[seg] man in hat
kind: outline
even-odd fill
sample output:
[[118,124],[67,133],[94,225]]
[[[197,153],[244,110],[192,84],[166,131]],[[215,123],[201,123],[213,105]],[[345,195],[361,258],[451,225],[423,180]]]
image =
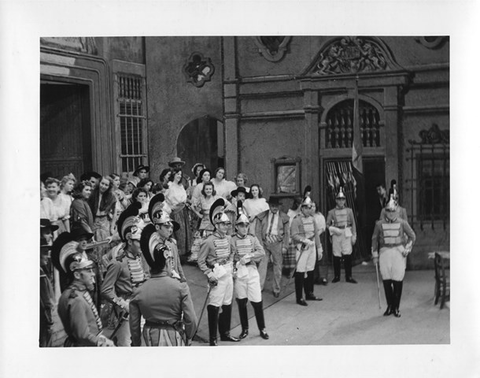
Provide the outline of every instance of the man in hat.
[[352,276],[352,258],[353,246],[356,242],[357,237],[355,220],[352,209],[346,206],[346,197],[341,187],[336,196],[336,207],[328,212],[327,216],[326,225],[331,235],[334,271],[334,278],[331,283],[339,282],[340,278],[341,264],[341,260],[343,257],[346,278],[346,282],[357,284],[357,282]]
[[[171,248],[158,240],[157,232],[154,226],[150,224],[143,229],[140,242],[143,255],[151,270],[151,277],[140,287],[136,290],[129,304],[130,318],[130,326],[132,337],[132,346],[141,346],[141,321],[142,315],[145,320],[143,331],[145,346],[181,346],[188,345],[195,333],[197,320],[189,288],[186,282],[182,282],[177,278],[171,276],[175,257]],[[173,225],[171,221],[162,223],[164,230],[172,229]]]
[[150,167],[142,164],[141,164],[133,171],[133,176],[130,180],[135,187],[136,187],[141,180],[148,178],[148,174],[150,170]]
[[65,342],[64,346],[114,346],[114,343],[102,334],[103,325],[89,291],[93,290],[95,281],[92,261],[88,260],[86,253],[79,248],[79,243],[74,241],[64,242],[68,239],[63,239],[57,238],[52,247],[52,258],[55,265],[67,274],[71,283],[65,291],[61,295],[58,306],[58,313],[64,328],[68,336]]
[[239,312],[242,331],[238,338],[242,339],[248,336],[248,315],[247,302],[249,299],[254,309],[260,336],[264,339],[270,338],[266,331],[260,282],[260,277],[257,269],[257,265],[264,257],[265,253],[263,248],[257,237],[248,233],[249,222],[248,218],[242,210],[242,202],[238,200],[238,216],[236,220],[236,234],[231,237],[231,246],[234,256],[234,261],[236,269],[236,278],[234,286]]
[[[198,256],[198,266],[207,277],[208,281],[211,286],[209,293],[207,310],[208,312],[209,334],[210,346],[217,346],[217,324],[219,331],[221,341],[226,341],[237,342],[241,340],[230,335],[231,310],[232,306],[233,290],[233,254],[230,241],[231,237],[227,235],[230,219],[225,213],[226,202],[223,198],[219,198],[211,206],[209,215],[210,221],[215,228],[214,232],[206,238],[200,249]],[[222,311],[219,316],[220,306]]]
[[[185,166],[185,161],[178,157],[174,157],[171,161],[168,162],[168,166],[174,170],[174,171],[183,170],[184,164]],[[184,187],[186,191],[188,189],[190,184],[190,180],[189,176],[182,172],[182,179],[180,182]]]
[[270,259],[273,264],[273,286],[272,288],[274,297],[278,298],[280,294],[281,284],[283,255],[287,252],[290,237],[289,234],[289,218],[286,214],[279,210],[280,203],[278,198],[270,196],[268,201],[269,209],[257,215],[256,232],[257,237],[261,240],[265,253],[265,258],[261,260],[259,266],[260,282],[263,291],[269,263]]
[[112,260],[108,266],[101,290],[102,297],[114,305],[114,309],[119,320],[122,324],[119,327],[116,334],[117,338],[116,346],[130,346],[131,342],[129,323],[125,320],[128,316],[129,306],[129,302],[133,295],[135,290],[147,279],[142,264],[140,243],[140,239],[143,223],[139,217],[139,209],[137,203],[131,205],[121,213],[117,222],[117,228],[122,241],[121,247],[117,257]]
[[155,237],[157,242],[171,250],[173,255],[173,265],[170,273],[174,278],[178,278],[184,283],[186,279],[181,263],[176,241],[171,235],[180,228],[179,224],[171,219],[168,213],[164,195],[160,193],[152,198],[149,203],[148,212],[150,219],[153,224],[156,231]]
[[[247,192],[245,188],[240,187],[230,192],[231,197],[231,201],[227,202],[227,206],[225,210],[226,214],[228,215],[230,219],[231,225],[227,234],[231,235],[235,233],[235,223],[238,216],[238,203],[244,204],[243,203],[247,197]],[[245,209],[242,204],[242,210],[244,214],[247,213]]]
[[[291,238],[296,249],[295,289],[297,304],[304,306],[308,305],[305,300],[312,301],[321,301],[322,299],[314,295],[314,270],[318,255],[320,259],[322,255],[322,249],[316,224],[314,218],[314,205],[309,195],[308,186],[304,192],[304,199],[300,205],[301,211],[293,220],[291,226]],[[306,292],[304,300],[302,291]]]
[[372,238],[372,251],[373,261],[375,265],[379,263],[387,302],[387,309],[383,315],[388,316],[392,314],[396,317],[401,317],[399,308],[403,285],[406,263],[406,257],[411,251],[413,245],[416,239],[416,235],[406,220],[401,218],[397,201],[396,201],[393,192],[385,208],[385,216],[376,223]]
[[49,257],[51,246],[45,239],[41,239],[40,252],[40,314],[39,341],[40,347],[47,347],[51,346],[51,338],[54,324],[53,319],[53,310],[55,306],[54,301],[54,295],[50,280],[45,271],[50,264]]
[[99,182],[102,177],[100,174],[94,171],[84,173],[80,178],[80,181],[88,181],[90,184],[93,192],[94,188],[95,189]]

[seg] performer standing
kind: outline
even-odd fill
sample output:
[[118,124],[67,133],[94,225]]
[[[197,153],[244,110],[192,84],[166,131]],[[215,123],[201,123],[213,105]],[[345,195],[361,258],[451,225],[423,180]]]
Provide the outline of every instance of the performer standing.
[[282,266],[283,254],[286,254],[289,243],[289,217],[279,209],[280,204],[278,198],[270,197],[268,201],[269,209],[257,215],[256,231],[256,235],[261,241],[265,251],[265,258],[261,260],[259,267],[260,280],[261,288],[263,289],[267,273],[268,265],[271,257],[273,264],[273,294],[275,298],[279,297],[281,288]]
[[314,296],[314,272],[316,261],[316,256],[322,256],[322,251],[317,229],[313,215],[313,203],[306,191],[304,199],[301,205],[301,213],[294,218],[291,225],[291,238],[296,249],[296,265],[295,280],[296,300],[298,305],[307,306],[305,299],[303,299],[302,290],[305,290],[306,300],[314,300],[319,301],[323,299]]
[[[143,336],[146,346],[182,346],[189,345],[189,341],[195,333],[197,321],[189,288],[186,282],[181,282],[178,275],[174,278],[171,273],[174,268],[176,258],[171,244],[165,242],[163,236],[170,234],[175,224],[164,211],[163,214],[155,217],[156,225],[160,227],[160,231],[149,225],[144,228],[141,237],[141,249],[144,257],[151,269],[151,276],[135,293],[129,305],[130,313],[130,326],[132,337],[132,346],[141,346],[141,316],[145,318],[145,325],[143,329]],[[162,233],[162,239],[158,238],[157,232]]]
[[334,270],[334,278],[331,283],[339,282],[340,278],[341,262],[343,256],[345,273],[347,282],[356,284],[358,282],[352,276],[352,258],[353,246],[356,242],[357,237],[355,220],[352,209],[346,206],[346,197],[341,187],[336,197],[336,207],[328,212],[327,216],[326,225],[332,237],[332,246]]
[[[211,223],[215,228],[214,233],[207,237],[201,246],[198,256],[198,266],[208,278],[208,282],[212,287],[209,294],[207,307],[208,315],[210,346],[217,346],[217,323],[219,330],[221,341],[226,341],[237,342],[241,340],[230,335],[231,312],[233,292],[233,255],[230,243],[230,238],[227,234],[229,226],[229,219],[225,212],[226,202],[223,198],[219,198],[212,205],[210,209],[209,218]],[[219,316],[220,306],[223,310]]]
[[237,202],[239,216],[236,218],[236,226],[237,232],[231,239],[231,245],[237,270],[236,271],[235,291],[239,312],[242,329],[239,339],[245,338],[248,334],[248,317],[247,302],[249,299],[254,309],[256,319],[260,334],[263,339],[270,338],[266,331],[265,326],[262,297],[260,283],[260,277],[257,268],[257,264],[264,258],[265,254],[264,250],[257,237],[248,233],[249,220],[242,210],[242,201]]
[[136,289],[147,279],[142,265],[140,244],[141,228],[142,220],[138,217],[139,211],[139,205],[132,204],[126,210],[121,213],[117,223],[117,228],[120,236],[123,242],[116,258],[112,260],[108,266],[105,278],[102,285],[101,291],[102,297],[114,305],[116,316],[122,323],[117,331],[117,346],[130,346],[131,342],[130,330],[128,321],[124,321],[128,315],[129,309],[129,303]]
[[88,259],[85,252],[80,250],[78,242],[72,241],[63,244],[62,240],[67,239],[58,239],[52,246],[52,257],[54,265],[63,270],[68,276],[71,281],[70,285],[61,295],[58,306],[58,313],[64,328],[68,336],[65,342],[64,346],[114,346],[113,342],[105,337],[102,333],[103,326],[95,305],[89,292],[94,289],[95,275],[92,267],[93,262]]
[[144,228],[152,228],[157,231],[153,236],[156,242],[166,246],[172,251],[173,257],[173,265],[169,272],[174,278],[178,278],[183,282],[187,281],[181,264],[176,242],[172,237],[174,231],[178,231],[180,227],[178,223],[171,220],[168,214],[170,210],[168,206],[165,202],[164,194],[160,193],[153,197],[150,201],[148,209],[149,218],[153,224],[149,224]]
[[380,263],[380,270],[382,277],[387,303],[387,309],[383,315],[387,316],[393,313],[396,318],[401,316],[399,308],[402,291],[406,265],[406,257],[411,251],[413,245],[416,239],[416,235],[406,220],[401,218],[399,207],[392,193],[390,200],[385,208],[385,217],[376,223],[372,239],[372,253],[374,265]]

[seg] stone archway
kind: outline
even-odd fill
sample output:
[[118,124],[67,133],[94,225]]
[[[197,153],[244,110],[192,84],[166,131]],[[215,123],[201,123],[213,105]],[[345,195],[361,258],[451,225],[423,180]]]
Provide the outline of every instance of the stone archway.
[[213,117],[206,116],[192,120],[183,127],[177,139],[177,154],[186,162],[184,170],[190,176],[193,165],[199,162],[205,164],[209,169],[213,170],[220,166],[224,166],[225,156],[224,149],[224,132],[223,123]]

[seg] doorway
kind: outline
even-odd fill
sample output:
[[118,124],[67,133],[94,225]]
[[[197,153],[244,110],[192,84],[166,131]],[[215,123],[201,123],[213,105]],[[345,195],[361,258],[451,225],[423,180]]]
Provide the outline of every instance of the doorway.
[[224,138],[223,123],[212,117],[208,116],[196,119],[187,124],[181,131],[177,141],[177,152],[179,157],[185,161],[185,173],[191,176],[191,169],[197,163],[204,163],[212,172],[219,167],[224,167],[225,162],[224,155]]
[[92,171],[91,126],[89,86],[74,83],[42,81],[40,88],[40,173],[47,173],[51,176],[60,179],[66,174],[73,173],[77,179],[85,172]]

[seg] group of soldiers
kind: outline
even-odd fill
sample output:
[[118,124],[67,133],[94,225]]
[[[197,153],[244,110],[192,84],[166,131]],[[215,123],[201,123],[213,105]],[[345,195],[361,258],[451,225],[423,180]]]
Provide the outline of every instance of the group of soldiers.
[[[165,210],[165,196],[160,192],[152,198],[148,206],[149,224],[145,224],[139,214],[140,205],[134,203],[122,212],[116,224],[121,242],[110,262],[102,283],[98,288],[99,267],[89,258],[88,253],[94,246],[90,241],[93,235],[81,230],[61,234],[52,244],[42,243],[41,254],[45,259],[51,249],[52,264],[61,272],[62,294],[58,303],[58,313],[67,336],[64,346],[189,346],[197,331],[198,321],[193,305],[191,294],[181,265],[176,242],[172,235],[180,227]],[[318,226],[314,218],[315,206],[307,188],[294,219],[279,211],[279,199],[269,198],[269,210],[255,218],[255,232],[251,232],[251,223],[242,206],[242,196],[236,199],[235,218],[231,216],[231,204],[223,198],[217,199],[210,208],[209,219],[215,230],[202,242],[198,256],[198,266],[205,275],[209,285],[206,301],[209,330],[209,345],[218,346],[217,328],[221,341],[237,342],[249,335],[247,302],[252,304],[260,336],[268,340],[263,309],[262,293],[268,260],[273,260],[273,295],[279,297],[282,265],[274,263],[293,250],[296,303],[307,307],[307,301],[321,301],[314,293],[314,270],[323,253]],[[384,314],[400,316],[399,307],[407,257],[415,240],[415,234],[404,217],[405,211],[398,204],[398,195],[394,187],[376,225],[372,238],[372,261],[380,266],[388,307]],[[343,259],[347,283],[353,283],[351,255],[356,239],[356,226],[352,210],[346,206],[346,198],[341,188],[336,195],[336,207],[328,212],[326,226],[331,236],[334,268],[334,283],[340,280],[341,259]],[[118,320],[113,333],[107,338],[104,334],[95,292],[112,304]],[[238,306],[242,331],[238,338],[230,334],[232,303],[235,295]],[[48,240],[55,227],[46,220],[41,220],[42,240]],[[48,279],[41,267],[41,293],[48,289]],[[48,313],[48,299],[41,295],[41,316]],[[48,331],[41,327],[40,345],[47,343]],[[44,315],[41,323],[51,328],[53,321]]]

